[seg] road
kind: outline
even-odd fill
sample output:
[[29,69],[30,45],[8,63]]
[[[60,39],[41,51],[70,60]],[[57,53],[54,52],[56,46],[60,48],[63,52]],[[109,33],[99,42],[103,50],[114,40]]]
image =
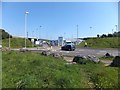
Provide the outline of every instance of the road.
[[[61,47],[51,47],[53,48],[47,47],[41,47],[37,48],[26,48],[31,51],[40,52],[44,51],[49,50],[52,52],[62,53],[62,55],[69,56],[83,55],[85,56],[88,55],[102,56],[106,54],[107,53],[109,53],[114,56],[118,56],[118,49],[99,49],[85,48],[76,48],[76,50],[74,51],[64,51],[59,48]],[[13,50],[20,50],[18,49],[10,49]]]

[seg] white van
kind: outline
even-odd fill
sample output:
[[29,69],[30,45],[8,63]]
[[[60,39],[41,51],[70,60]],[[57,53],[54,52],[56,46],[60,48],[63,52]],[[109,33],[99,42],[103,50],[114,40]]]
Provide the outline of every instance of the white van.
[[0,48],[2,48],[2,45],[0,45]]

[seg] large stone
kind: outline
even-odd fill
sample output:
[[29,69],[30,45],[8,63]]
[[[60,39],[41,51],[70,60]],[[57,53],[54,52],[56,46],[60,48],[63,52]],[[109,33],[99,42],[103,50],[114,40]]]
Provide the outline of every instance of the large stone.
[[100,61],[100,60],[94,56],[92,55],[84,56],[78,55],[73,58],[73,62],[75,62],[81,64],[92,63],[90,62],[94,63],[92,62],[97,63]]
[[82,56],[78,55],[73,58],[73,62],[75,62],[81,64],[85,64],[92,61],[88,60],[89,59],[85,56]]
[[115,67],[120,67],[120,56],[116,56],[113,60],[113,62],[109,65]]
[[6,48],[8,47],[4,48],[1,48],[1,51],[10,51],[10,48]]
[[59,57],[62,58],[63,57],[61,53],[53,52],[55,53],[51,53],[51,56],[59,58]]
[[25,48],[20,48],[20,52],[25,52],[29,50]]
[[92,55],[88,55],[88,60],[90,60],[94,62],[95,63],[99,63],[100,61],[96,56]]
[[47,56],[51,55],[51,53],[48,49],[48,51],[43,51],[41,54],[45,56]]
[[112,55],[108,53],[107,53],[103,56],[109,57],[110,56]]

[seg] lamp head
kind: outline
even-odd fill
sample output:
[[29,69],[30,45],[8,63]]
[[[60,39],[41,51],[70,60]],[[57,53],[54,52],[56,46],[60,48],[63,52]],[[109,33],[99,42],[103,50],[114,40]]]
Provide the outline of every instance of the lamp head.
[[26,10],[25,14],[29,14],[28,10],[27,12]]

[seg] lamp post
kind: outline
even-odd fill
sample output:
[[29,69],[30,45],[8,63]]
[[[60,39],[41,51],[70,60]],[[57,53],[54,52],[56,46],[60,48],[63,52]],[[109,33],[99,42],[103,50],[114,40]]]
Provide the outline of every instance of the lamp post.
[[40,26],[39,35],[39,40],[40,38],[40,31],[42,26]]
[[25,49],[26,47],[26,37],[27,25],[27,16],[29,13],[27,10],[25,13]]
[[90,27],[90,32],[92,28],[93,27]]
[[115,29],[112,29],[112,35],[114,30]]
[[10,47],[10,33],[9,35],[9,49]]
[[117,25],[115,25],[116,29],[116,33],[117,31]]
[[32,47],[34,47],[34,39],[35,41],[34,36],[34,31],[32,31],[33,40]]
[[77,26],[77,45],[78,43],[78,24]]

